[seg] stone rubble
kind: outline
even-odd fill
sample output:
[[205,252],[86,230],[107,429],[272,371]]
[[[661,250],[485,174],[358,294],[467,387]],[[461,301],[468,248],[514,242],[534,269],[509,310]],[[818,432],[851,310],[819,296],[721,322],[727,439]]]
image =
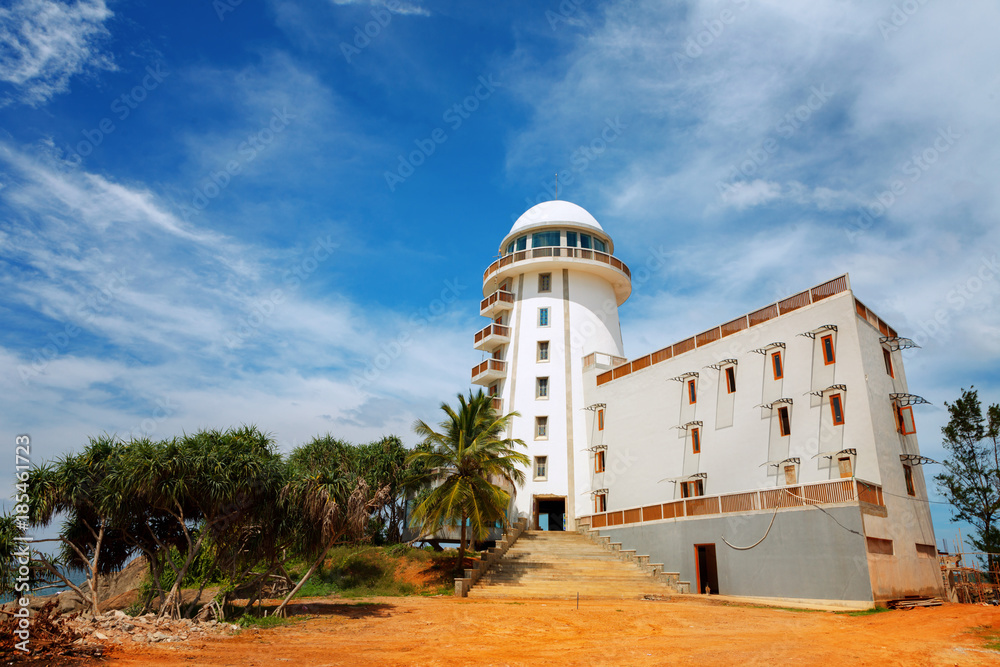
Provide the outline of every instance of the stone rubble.
[[239,630],[239,626],[233,624],[186,619],[175,620],[158,618],[152,613],[137,617],[132,617],[116,609],[95,618],[88,612],[64,618],[62,623],[86,636],[77,640],[75,644],[123,644],[129,642],[144,644],[181,642],[191,639],[203,639],[213,635],[228,635]]

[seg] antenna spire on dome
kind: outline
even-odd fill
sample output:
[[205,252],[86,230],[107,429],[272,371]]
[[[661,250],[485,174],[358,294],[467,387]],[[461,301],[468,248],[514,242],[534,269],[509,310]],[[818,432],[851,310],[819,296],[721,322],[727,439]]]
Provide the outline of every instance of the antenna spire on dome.
[[555,199],[558,200],[559,196],[559,189],[558,172],[556,172],[555,175]]

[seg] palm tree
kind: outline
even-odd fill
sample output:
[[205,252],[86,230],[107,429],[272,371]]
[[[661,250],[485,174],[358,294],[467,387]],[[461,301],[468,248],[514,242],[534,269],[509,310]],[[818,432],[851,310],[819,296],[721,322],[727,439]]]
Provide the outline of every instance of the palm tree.
[[514,448],[526,446],[522,440],[504,437],[516,412],[501,416],[493,410],[491,398],[480,390],[475,396],[470,392],[468,399],[458,393],[458,410],[445,403],[440,406],[448,417],[440,423],[441,432],[436,431],[419,419],[414,425],[414,430],[428,446],[412,453],[406,462],[426,471],[419,481],[426,485],[436,484],[417,505],[411,518],[427,534],[460,520],[461,528],[458,567],[463,568],[468,524],[474,540],[486,539],[490,527],[501,521],[505,528],[508,524],[506,513],[512,495],[495,481],[514,489],[525,481],[525,470],[530,462],[529,458]]

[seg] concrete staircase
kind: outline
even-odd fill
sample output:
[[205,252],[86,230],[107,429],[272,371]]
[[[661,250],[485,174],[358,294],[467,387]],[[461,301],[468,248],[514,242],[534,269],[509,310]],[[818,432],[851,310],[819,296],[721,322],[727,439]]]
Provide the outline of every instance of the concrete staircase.
[[609,545],[603,546],[579,533],[565,532],[524,531],[503,557],[488,570],[468,593],[469,598],[575,598],[578,593],[582,599],[637,599],[647,595],[668,595],[678,591],[676,573],[662,574],[662,565],[648,563],[648,557],[620,551]]

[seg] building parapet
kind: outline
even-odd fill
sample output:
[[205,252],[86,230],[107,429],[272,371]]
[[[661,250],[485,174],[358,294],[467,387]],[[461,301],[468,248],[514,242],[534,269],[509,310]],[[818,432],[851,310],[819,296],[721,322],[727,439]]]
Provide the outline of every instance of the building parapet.
[[[597,376],[596,382],[598,386],[627,375],[633,372],[675,357],[759,324],[784,315],[832,296],[850,290],[848,274],[836,278],[728,322],[629,362],[622,363]],[[880,330],[885,336],[895,338],[897,333],[855,298],[856,309],[860,317]]]
[[881,485],[854,478],[803,485],[797,485],[711,496],[700,496],[658,504],[623,509],[579,517],[578,524],[589,525],[592,529],[644,523],[654,521],[779,509],[817,505],[848,503],[864,503],[884,508]]

